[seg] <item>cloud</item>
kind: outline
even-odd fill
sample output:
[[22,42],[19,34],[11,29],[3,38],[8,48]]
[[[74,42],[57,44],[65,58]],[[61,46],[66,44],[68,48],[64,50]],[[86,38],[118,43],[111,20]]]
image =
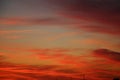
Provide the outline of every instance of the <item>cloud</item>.
[[37,24],[42,22],[43,23],[49,21],[49,19],[31,19],[17,18],[0,18],[0,24],[4,24],[13,25],[17,25],[30,24]]
[[4,55],[4,53],[0,52],[0,61],[6,58]]
[[117,52],[106,49],[98,49],[93,51],[94,55],[96,55],[100,57],[102,57],[109,60],[120,62],[120,52]]
[[[5,64],[0,64],[0,79],[30,79],[34,80],[39,79],[47,80],[49,79],[56,80],[56,78],[59,79],[63,79],[61,80],[67,79],[74,78],[72,79],[81,78],[75,74],[72,74],[64,72],[60,72],[59,70],[60,70],[63,68],[60,66],[47,65],[39,66],[23,65],[17,64],[7,63],[9,64],[5,63],[7,64],[3,63]],[[58,70],[59,71],[54,70],[57,68]],[[7,75],[10,74],[9,76]],[[12,76],[11,78],[9,77]]]
[[21,39],[25,37],[25,36],[19,34],[28,33],[30,33],[34,31],[32,30],[0,30],[0,34],[1,38],[10,39]]
[[32,30],[0,30],[0,35],[3,34],[9,34],[22,33],[26,33],[34,31]]
[[102,40],[94,38],[90,38],[88,39],[82,39],[84,40],[77,39],[71,40],[71,43],[83,44],[86,45],[84,44],[89,45],[96,45],[94,44],[99,45],[105,44],[104,45],[104,47],[106,43],[106,45],[111,44],[109,42],[101,39]]
[[[79,65],[76,69],[76,67],[72,67],[73,63],[72,65],[56,65],[58,64],[50,65],[51,64],[47,65],[30,65],[20,64],[16,64],[8,62],[3,62],[1,63],[0,61],[0,79],[17,79],[17,80],[21,79],[36,80],[36,79],[49,80],[49,79],[54,80],[58,79],[63,80],[71,79],[72,80],[78,80],[83,79],[83,75],[85,75],[86,79],[93,80],[93,79],[96,80],[109,80],[111,79],[116,75],[120,76],[119,71],[119,66],[114,66],[115,68],[114,70],[113,68],[109,70],[108,67],[109,65],[105,63],[104,62],[100,62],[104,64],[102,65],[100,65],[99,62],[96,62],[95,64],[92,62],[86,63],[88,64],[83,67],[81,66],[83,65]],[[67,60],[65,61],[71,60],[71,62],[77,61],[81,59],[83,57],[74,56],[73,55],[61,54],[62,57],[64,57],[64,61]],[[74,64],[80,64],[80,62],[76,63]],[[114,64],[109,63],[110,64],[111,64],[112,67],[113,65]],[[57,55],[57,59],[59,56],[60,55]],[[77,58],[78,57],[78,60],[74,60]],[[106,65],[107,69],[105,67]],[[1,54],[3,54],[2,52]]]
[[114,71],[110,72],[112,71],[103,70],[105,69],[101,70],[92,69],[94,68],[92,67],[89,71],[89,68],[85,70],[84,69],[80,70],[75,68],[71,68],[67,66],[60,66],[46,65],[38,66],[18,64],[8,63],[3,63],[5,64],[0,64],[0,79],[26,79],[37,80],[35,79],[50,80],[48,79],[54,80],[58,79],[63,80],[71,79],[72,80],[81,80],[83,79],[83,75],[85,75],[86,79],[93,80],[93,79],[96,80],[109,80],[113,78],[116,73],[111,73]]
[[30,49],[27,51],[34,53],[64,53],[68,52],[79,51],[81,49],[77,48],[70,49],[60,48],[42,48],[44,49],[40,48],[42,49]]
[[41,60],[44,61],[51,61],[49,62],[54,63],[58,65],[71,65],[73,67],[81,67],[81,68],[86,66],[86,63],[88,62],[82,60],[84,59],[89,56],[83,56],[71,54],[68,52],[72,52],[75,53],[75,52],[80,50],[78,49],[60,49],[62,48],[58,49],[60,48],[56,49],[52,48],[54,49],[40,49],[36,50],[38,49],[34,50],[29,50],[34,54],[30,55],[36,57],[41,61]]
[[106,26],[102,25],[104,26],[98,25],[85,25],[81,26],[81,25],[73,28],[76,29],[80,29],[81,30],[82,28],[83,31],[92,32],[104,34],[114,35],[119,36],[120,34],[119,27],[110,26]]
[[[18,2],[18,4],[21,3],[19,4],[23,3],[22,4],[26,3],[31,7],[32,4],[32,9],[38,10],[39,12],[39,7],[41,7],[41,5],[37,5],[36,7],[36,4],[41,3],[49,3],[48,6],[45,5],[44,9],[45,8],[49,6],[52,6],[52,9],[54,6],[53,14],[61,15],[58,17],[52,16],[52,19],[51,17],[45,18],[31,18],[15,17],[11,18],[3,17],[0,18],[0,24],[13,25],[57,25],[55,24],[59,25],[64,24],[70,25],[74,23],[74,26],[72,27],[89,32],[101,33],[105,34],[120,35],[120,26],[119,28],[120,22],[119,24],[120,18],[120,9],[119,0],[53,0],[39,1],[35,0],[37,1],[28,1]],[[85,21],[84,25],[81,25],[81,21]],[[76,24],[74,20],[76,20],[77,23]],[[67,20],[65,19],[68,18]],[[62,14],[62,18],[61,16]],[[49,10],[48,11],[49,13]]]
[[[62,0],[57,0],[57,1],[61,7],[61,9],[60,14],[64,16],[65,17],[66,17],[78,20],[79,21],[83,20],[86,21],[86,25],[80,26],[82,25],[78,26],[77,24],[77,28],[87,31],[94,32],[103,33],[107,34],[120,35],[120,26],[119,28],[120,22],[119,24],[120,18],[120,4],[119,6],[120,1],[118,0],[64,0],[60,1]],[[89,24],[90,23],[92,24]]]
[[54,25],[59,24],[59,25],[63,24],[67,24],[70,22],[68,21],[57,18],[30,18],[16,17],[9,18],[3,17],[5,18],[0,17],[0,24],[5,25]]

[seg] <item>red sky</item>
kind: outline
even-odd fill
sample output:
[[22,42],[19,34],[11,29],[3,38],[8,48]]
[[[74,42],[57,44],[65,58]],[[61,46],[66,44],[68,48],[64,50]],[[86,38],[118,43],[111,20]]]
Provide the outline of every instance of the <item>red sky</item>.
[[[1,0],[0,3],[0,56],[0,60],[1,66],[6,66],[5,68],[0,66],[0,71],[2,75],[0,77],[2,79],[6,78],[11,80],[11,77],[6,75],[7,73],[14,77],[12,78],[17,80],[21,78],[36,80],[39,78],[43,80],[47,80],[45,76],[54,80],[55,78],[64,79],[68,79],[72,77],[75,80],[83,78],[81,75],[85,74],[89,80],[108,80],[114,77],[120,76],[120,62],[119,58],[120,54],[120,22],[120,9],[119,0]],[[35,73],[31,73],[34,67],[36,69]],[[44,68],[46,69],[47,66],[48,71],[43,69]],[[31,75],[34,77],[29,77]],[[37,75],[40,77],[35,77]],[[37,70],[41,72],[36,71]]]

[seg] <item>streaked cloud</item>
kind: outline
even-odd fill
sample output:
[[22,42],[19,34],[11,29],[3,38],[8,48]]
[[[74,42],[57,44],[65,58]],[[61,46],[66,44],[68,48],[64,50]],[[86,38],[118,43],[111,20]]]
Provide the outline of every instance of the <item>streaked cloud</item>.
[[120,55],[119,50],[120,52],[120,43],[119,39],[120,31],[120,2],[119,0],[0,0],[1,9],[0,16],[0,79],[3,80],[43,80],[82,80],[84,76],[87,80],[111,80],[115,77],[120,76],[120,58],[119,60]]
[[94,54],[99,56],[100,57],[101,57],[111,60],[115,61],[120,62],[120,58],[118,57],[120,57],[120,53],[118,52],[113,51],[106,49],[98,49],[94,51]]
[[[87,68],[82,68],[80,71],[80,68],[82,66],[77,67],[79,68],[63,65],[64,66],[56,65],[42,65],[40,66],[36,65],[38,66],[29,65],[17,64],[5,62],[0,62],[0,79],[31,79],[33,80],[40,79],[46,80],[50,79],[54,80],[58,79],[67,80],[65,79],[78,80],[83,79],[83,77],[84,75],[86,79],[89,79],[94,80],[92,79],[98,80],[102,79],[103,80],[108,80],[113,78],[115,74],[116,75],[119,75],[119,72],[117,72],[110,70],[106,70],[102,68],[103,65],[100,66],[99,65],[99,69],[97,69],[98,66],[96,66],[92,64],[91,63],[89,64],[87,64]],[[92,67],[89,65],[91,64],[92,66]],[[99,62],[96,63],[99,64]],[[106,65],[105,63],[104,66]],[[8,76],[13,76],[11,77]]]
[[[68,24],[66,25],[70,24],[70,21],[67,21],[63,19],[55,18],[25,18],[21,17],[23,18],[19,17],[15,17],[11,18],[0,18],[0,24],[3,25],[63,25]],[[74,22],[71,22],[71,24],[74,24]]]
[[34,31],[32,30],[0,30],[0,35],[6,34],[10,34],[23,33],[28,33]]

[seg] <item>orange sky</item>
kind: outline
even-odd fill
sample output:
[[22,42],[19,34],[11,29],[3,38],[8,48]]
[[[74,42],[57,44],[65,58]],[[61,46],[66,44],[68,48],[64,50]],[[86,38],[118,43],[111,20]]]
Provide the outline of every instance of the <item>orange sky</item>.
[[[120,1],[116,0],[104,0],[106,1],[100,0],[97,1],[93,0],[71,0],[67,1],[55,0],[23,0],[25,1],[13,0],[10,1],[6,0],[1,0],[0,3],[2,7],[0,8],[2,12],[0,12],[0,56],[2,56],[2,63],[6,62],[15,65],[15,64],[24,65],[37,65],[41,66],[46,65],[50,65],[50,66],[54,65],[56,66],[70,67],[71,70],[76,70],[73,68],[77,68],[78,72],[87,73],[85,72],[90,71],[90,75],[94,76],[90,79],[94,80],[94,77],[99,80],[99,75],[104,76],[98,73],[100,69],[104,74],[104,70],[109,70],[105,72],[105,74],[109,73],[116,76],[117,74],[116,75],[117,70],[120,71],[120,67],[119,69],[120,64],[118,59],[120,55],[120,36],[119,38],[120,33],[120,29],[119,25],[120,18],[119,9],[120,7],[118,3]],[[99,53],[93,53],[97,50],[103,50],[102,54],[98,52]],[[12,67],[8,66],[9,67],[8,72],[10,69],[13,73],[15,71],[10,68]],[[104,53],[104,49],[109,51]],[[112,57],[106,54],[109,54],[115,57]],[[0,72],[2,70],[1,66],[0,68]],[[43,73],[39,73],[41,74],[45,74],[44,71]],[[60,73],[56,73],[54,74],[58,74],[61,75]],[[60,67],[60,70],[64,68]],[[95,72],[91,71],[95,69]],[[111,73],[112,69],[114,73]],[[49,75],[52,75],[51,71]],[[109,78],[109,75],[106,76]],[[61,74],[63,75],[67,75],[65,74]],[[111,53],[108,52],[113,52]]]

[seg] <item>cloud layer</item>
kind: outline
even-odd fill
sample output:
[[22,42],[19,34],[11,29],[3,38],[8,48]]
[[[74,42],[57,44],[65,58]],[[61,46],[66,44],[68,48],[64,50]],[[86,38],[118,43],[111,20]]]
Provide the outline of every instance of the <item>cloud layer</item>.
[[[18,64],[2,61],[4,59],[0,59],[0,79],[16,79],[14,80],[22,79],[26,79],[39,80],[37,79],[47,80],[51,79],[54,80],[58,79],[67,80],[67,79],[74,80],[82,80],[84,75],[85,75],[86,79],[93,80],[109,80],[116,76],[120,76],[119,65],[113,65],[113,63],[110,63],[106,61],[107,60],[102,61],[98,59],[98,60],[96,59],[97,57],[89,55],[87,56],[77,56],[68,54],[64,54],[72,50],[73,51],[76,49],[69,49],[71,50],[65,49],[40,49],[38,50],[28,50],[33,53],[32,56],[32,57],[36,56],[40,58],[39,59],[38,61],[41,61],[55,59],[52,61],[57,61],[57,63],[61,64],[65,64],[63,65],[54,64],[40,65],[32,65]],[[105,58],[110,58],[116,60],[116,58],[107,55],[109,55],[114,54],[118,56],[119,53],[114,52],[104,49],[99,49],[94,51],[94,54],[99,54],[103,56],[105,55]],[[2,57],[4,57],[3,53],[1,53]],[[112,69],[113,70],[109,69],[107,68],[112,68]],[[52,54],[49,53],[52,52]],[[47,58],[42,58],[45,57]],[[75,65],[77,66],[72,66]],[[111,67],[115,67],[113,68]],[[109,57],[106,57],[107,56]],[[89,59],[90,58],[92,59]],[[117,60],[118,62],[118,59]]]
[[[76,24],[77,28],[85,30],[85,31],[96,32],[108,34],[112,34],[119,35],[120,33],[120,26],[119,28],[120,22],[119,24],[120,18],[120,7],[119,3],[120,1],[118,0],[69,0],[69,1],[67,0],[63,1],[57,0],[60,4],[62,6],[61,15],[65,16],[66,17],[75,19],[79,21],[83,20],[89,23],[87,24],[89,25],[82,26],[77,25]],[[92,24],[89,24],[90,23]]]

